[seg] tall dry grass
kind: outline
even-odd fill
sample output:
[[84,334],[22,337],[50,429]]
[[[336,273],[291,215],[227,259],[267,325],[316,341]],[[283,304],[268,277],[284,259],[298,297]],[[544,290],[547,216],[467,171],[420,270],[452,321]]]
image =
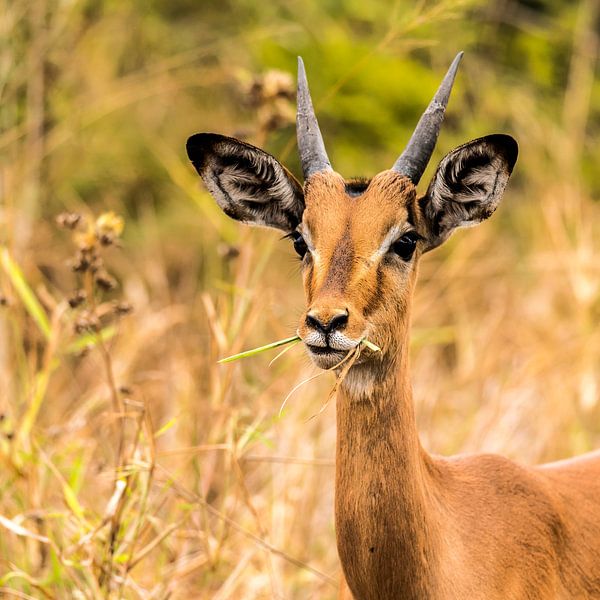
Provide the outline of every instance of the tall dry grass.
[[[184,155],[183,144],[189,133],[213,129],[259,141],[295,166],[289,78],[268,69],[290,70],[295,52],[305,53],[335,166],[346,175],[369,174],[390,165],[412,123],[398,118],[421,108],[459,42],[468,50],[437,158],[465,139],[496,130],[507,130],[520,140],[521,153],[515,177],[497,214],[489,223],[461,233],[423,260],[414,308],[413,375],[419,425],[425,447],[437,453],[494,450],[529,463],[563,457],[600,446],[600,331],[600,213],[594,152],[598,113],[596,2],[578,3],[567,22],[517,9],[517,3],[437,2],[373,4],[373,17],[343,3],[282,3],[258,15],[250,2],[151,4],[11,0],[2,4],[0,62],[0,190],[0,595],[10,598],[334,598],[339,573],[332,519],[334,404],[317,416],[333,382],[328,374],[298,389],[279,418],[279,408],[290,389],[315,372],[298,345],[269,368],[269,356],[218,367],[217,358],[291,334],[304,304],[297,264],[276,232],[245,229],[224,218],[197,180]],[[553,89],[529,78],[493,54],[504,55],[505,26],[527,31],[519,43],[563,43],[565,72]],[[397,87],[403,115],[385,112]],[[321,38],[311,37],[310,21],[322,25]],[[55,218],[66,211],[85,220],[70,228],[72,217]],[[125,218],[123,233],[110,210]],[[542,61],[538,47],[526,56]],[[453,34],[457,43],[437,43]]]

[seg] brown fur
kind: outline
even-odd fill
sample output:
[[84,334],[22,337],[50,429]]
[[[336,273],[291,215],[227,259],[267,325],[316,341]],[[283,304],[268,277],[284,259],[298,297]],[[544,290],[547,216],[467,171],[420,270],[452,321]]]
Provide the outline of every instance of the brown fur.
[[[600,453],[537,468],[523,467],[499,456],[481,455],[446,458],[430,456],[421,448],[415,422],[408,370],[409,310],[416,278],[419,247],[414,261],[388,269],[368,261],[392,225],[403,226],[411,213],[418,231],[426,235],[424,218],[419,208],[414,187],[408,180],[388,171],[376,176],[362,195],[348,196],[344,180],[336,173],[314,175],[305,189],[306,208],[302,227],[308,228],[319,259],[304,271],[308,310],[330,311],[349,306],[348,336],[357,336],[366,330],[371,341],[382,347],[382,355],[373,355],[351,369],[337,396],[336,530],[338,549],[347,585],[340,590],[340,598],[470,600],[572,598],[600,598]],[[302,320],[300,332],[307,326]]]

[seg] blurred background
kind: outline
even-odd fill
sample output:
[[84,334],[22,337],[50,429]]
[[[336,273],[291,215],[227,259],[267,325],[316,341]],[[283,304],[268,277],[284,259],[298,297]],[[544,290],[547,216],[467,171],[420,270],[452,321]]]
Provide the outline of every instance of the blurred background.
[[194,132],[211,131],[237,136],[267,149],[298,175],[294,125],[295,56],[303,55],[327,148],[335,168],[346,176],[370,176],[392,165],[458,49],[466,51],[434,158],[423,180],[423,190],[439,159],[458,144],[495,131],[512,134],[520,144],[520,158],[502,205],[491,221],[461,233],[423,259],[413,314],[412,366],[417,416],[424,446],[437,454],[494,450],[526,463],[557,459],[600,447],[600,176],[600,82],[598,78],[599,3],[595,0],[442,0],[438,1],[252,0],[1,0],[0,27],[0,596],[10,598],[244,599],[261,598],[335,598],[339,571],[333,525],[334,402],[320,412],[334,379],[330,373],[304,384],[280,407],[292,388],[316,373],[298,345],[269,367],[276,351],[225,366],[216,365],[217,358],[292,335],[304,304],[298,265],[291,244],[274,231],[249,229],[225,218],[201,184],[185,155],[185,139]]

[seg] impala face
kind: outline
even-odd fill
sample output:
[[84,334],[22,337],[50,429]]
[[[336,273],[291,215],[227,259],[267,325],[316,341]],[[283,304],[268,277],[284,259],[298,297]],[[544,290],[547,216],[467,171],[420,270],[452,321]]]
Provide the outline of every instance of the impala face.
[[[302,260],[307,309],[300,321],[298,331],[315,363],[322,368],[329,368],[338,363],[365,338],[383,348],[388,349],[390,331],[406,311],[407,300],[412,288],[418,255],[424,239],[424,234],[416,199],[415,187],[408,179],[393,171],[385,171],[368,182],[347,183],[336,173],[316,174],[305,188],[305,208],[302,221],[291,235],[295,248]],[[359,361],[377,357],[363,347]]]
[[380,361],[394,354],[401,341],[395,335],[399,325],[407,318],[420,255],[442,243],[457,227],[474,225],[490,216],[496,209],[517,158],[517,143],[508,135],[496,134],[474,140],[454,150],[442,160],[425,194],[418,199],[416,187],[434,148],[461,54],[454,61],[436,94],[420,121],[406,149],[390,170],[381,172],[369,181],[345,180],[331,168],[312,107],[303,66],[299,61],[298,114],[298,142],[305,182],[303,187],[274,157],[255,147],[235,139],[215,134],[195,134],[187,142],[188,155],[220,207],[231,217],[247,223],[274,227],[287,233],[302,261],[307,306],[298,326],[298,332],[315,364],[324,369],[334,367],[365,338],[380,347],[380,354],[362,348],[359,362]]

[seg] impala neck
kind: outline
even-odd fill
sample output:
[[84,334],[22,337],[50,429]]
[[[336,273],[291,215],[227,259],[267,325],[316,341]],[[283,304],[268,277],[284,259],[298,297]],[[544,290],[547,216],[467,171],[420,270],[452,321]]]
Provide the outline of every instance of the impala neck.
[[338,549],[346,579],[355,597],[360,599],[379,598],[407,598],[436,597],[434,572],[439,559],[438,547],[439,537],[437,522],[431,507],[437,495],[433,488],[432,461],[421,447],[416,426],[408,370],[408,324],[404,323],[396,338],[398,346],[385,357],[377,368],[365,365],[354,366],[340,387],[337,400],[336,521]]

